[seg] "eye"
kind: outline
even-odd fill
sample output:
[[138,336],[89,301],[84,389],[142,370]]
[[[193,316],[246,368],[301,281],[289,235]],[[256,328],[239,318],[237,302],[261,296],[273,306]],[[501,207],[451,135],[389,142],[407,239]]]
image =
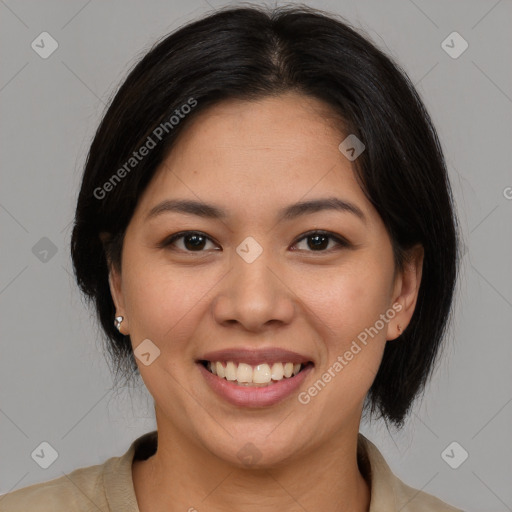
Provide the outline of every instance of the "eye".
[[[177,249],[186,252],[204,252],[205,246],[208,242],[213,242],[211,238],[203,233],[195,231],[180,232],[170,236],[158,245],[159,248],[166,248],[171,247],[174,251],[177,240],[182,240],[183,244]],[[328,246],[330,241],[334,241],[336,247],[350,247],[350,243],[341,237],[332,233],[325,231],[317,230],[306,233],[293,244],[295,246],[304,240],[312,240],[306,246],[314,252],[330,252],[333,248],[325,250]]]
[[161,243],[157,247],[164,248],[174,245],[177,240],[183,239],[183,244],[184,248],[178,248],[185,252],[203,252],[204,247],[207,241],[212,241],[212,239],[206,235],[200,232],[192,231],[186,231],[184,232],[177,233],[166,239]]
[[333,240],[335,242],[335,246],[342,247],[349,247],[350,243],[341,237],[332,233],[325,231],[317,231],[319,230],[309,232],[302,236],[295,244],[295,245],[304,240],[310,240],[311,242],[306,244],[308,248],[312,249],[312,252],[330,252],[333,248],[325,250],[329,244],[329,240]]

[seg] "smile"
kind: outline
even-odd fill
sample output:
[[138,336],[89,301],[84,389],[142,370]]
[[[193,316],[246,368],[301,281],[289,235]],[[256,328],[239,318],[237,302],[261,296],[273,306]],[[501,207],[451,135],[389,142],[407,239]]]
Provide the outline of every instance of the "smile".
[[289,362],[283,363],[279,362],[271,363],[263,363],[252,365],[243,362],[237,363],[230,361],[225,362],[217,361],[202,361],[203,366],[212,374],[241,386],[264,387],[272,385],[280,381],[294,377],[302,371],[308,363],[304,364]]
[[[219,365],[226,371],[223,378],[206,367],[214,367],[210,361],[201,360],[197,363],[197,367],[202,375],[208,388],[221,400],[235,406],[245,408],[262,408],[275,405],[298,393],[305,380],[314,368],[313,363],[299,364],[299,369],[295,375],[292,367],[291,377],[286,377],[285,371],[289,374],[290,368],[289,363],[273,363],[271,367],[268,363],[257,364],[254,368],[244,362],[227,366],[230,361]],[[236,369],[236,377],[241,371],[241,380],[252,380],[249,382],[239,382],[237,378],[229,381],[226,377],[226,372],[232,378]],[[264,374],[264,378],[267,379],[270,372],[270,381],[262,383],[253,382],[254,377],[258,380],[260,374]],[[280,373],[280,365],[284,376],[279,380],[272,379],[272,368],[274,368],[274,376],[278,377]],[[218,360],[215,364],[215,370],[218,371]],[[265,366],[269,368],[268,372]]]

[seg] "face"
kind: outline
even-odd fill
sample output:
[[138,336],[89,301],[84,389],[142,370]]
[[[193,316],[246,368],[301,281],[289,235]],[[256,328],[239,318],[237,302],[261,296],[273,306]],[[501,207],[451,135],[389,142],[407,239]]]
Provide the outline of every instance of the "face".
[[[395,268],[390,239],[380,217],[357,184],[352,163],[337,148],[347,134],[342,134],[324,104],[314,99],[290,93],[253,102],[232,100],[215,105],[190,122],[140,199],[124,238],[121,271],[111,271],[111,289],[118,313],[124,316],[122,332],[130,335],[140,373],[155,402],[159,430],[165,428],[208,455],[239,465],[246,451],[261,466],[298,459],[331,447],[337,438],[357,432],[364,399],[379,367],[385,345],[398,336],[397,324],[405,328],[413,312],[421,275],[421,258],[414,260],[400,273]],[[264,381],[245,386],[209,372],[202,361],[213,359],[221,364],[229,378]],[[191,201],[216,208],[188,209],[170,208],[172,200]],[[290,362],[303,369],[291,378],[282,375],[290,366]],[[332,201],[300,208],[296,204],[328,200]]]

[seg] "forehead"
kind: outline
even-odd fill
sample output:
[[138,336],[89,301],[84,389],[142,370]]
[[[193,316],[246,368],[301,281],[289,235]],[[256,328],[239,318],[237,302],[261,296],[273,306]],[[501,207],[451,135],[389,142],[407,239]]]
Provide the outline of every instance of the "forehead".
[[282,153],[287,159],[303,161],[309,152],[312,158],[318,158],[319,151],[332,149],[333,143],[336,148],[341,140],[344,123],[330,106],[314,98],[296,93],[287,93],[276,96],[272,96],[250,101],[233,99],[223,101],[208,108],[188,123],[176,142],[184,152],[190,144],[196,147],[200,143],[202,152],[225,153],[227,149],[236,149],[241,153],[244,148],[248,151],[259,151],[258,158],[267,153],[273,156]]
[[223,205],[228,212],[241,204],[246,215],[258,215],[300,201],[333,196],[349,199],[369,215],[371,207],[355,178],[353,164],[337,148],[346,135],[342,130],[343,124],[329,106],[316,99],[294,93],[283,95],[264,98],[256,101],[228,100],[219,103],[200,113],[185,126],[147,188],[140,204],[141,213],[147,214],[157,202],[177,197]]

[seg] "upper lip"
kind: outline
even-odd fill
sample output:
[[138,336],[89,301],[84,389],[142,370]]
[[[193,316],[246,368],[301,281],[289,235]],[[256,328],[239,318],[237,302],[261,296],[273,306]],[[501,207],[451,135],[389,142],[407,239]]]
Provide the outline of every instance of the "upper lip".
[[209,352],[200,357],[198,361],[226,362],[231,361],[235,363],[244,363],[253,365],[261,363],[266,363],[271,364],[280,362],[283,363],[290,362],[296,364],[309,363],[311,359],[299,353],[274,347],[260,349],[251,349],[231,348]]

